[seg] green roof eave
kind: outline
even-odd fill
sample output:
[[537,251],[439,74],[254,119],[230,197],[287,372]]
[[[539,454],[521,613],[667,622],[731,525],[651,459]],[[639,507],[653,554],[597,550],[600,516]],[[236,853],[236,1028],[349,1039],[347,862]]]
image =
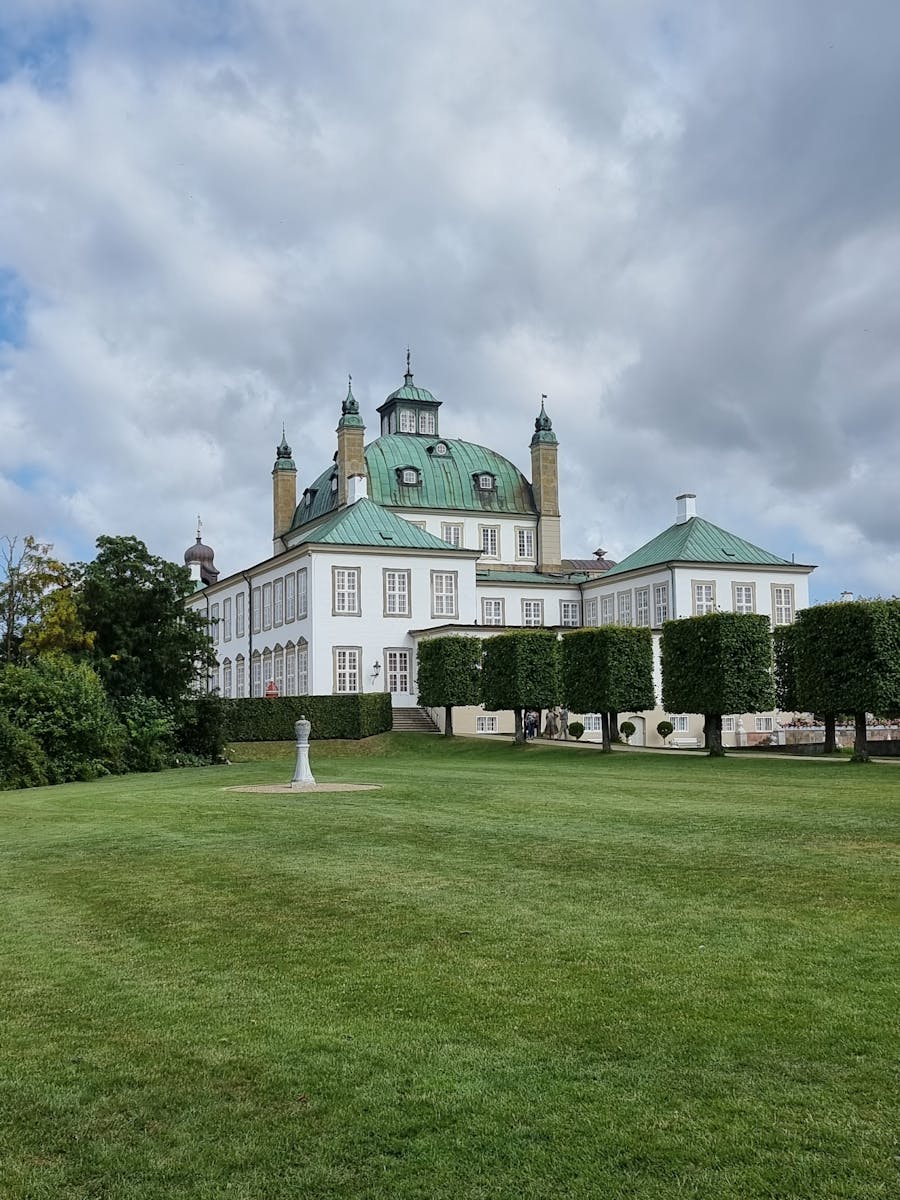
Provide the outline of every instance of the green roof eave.
[[701,563],[708,565],[729,565],[790,567],[796,565],[781,557],[763,549],[695,515],[684,522],[674,524],[604,573],[601,579],[620,576],[639,570],[680,564]]
[[306,544],[377,547],[383,549],[424,550],[462,556],[477,557],[477,552],[454,547],[401,517],[396,516],[368,498],[363,498],[305,530],[302,539],[291,543],[291,548]]

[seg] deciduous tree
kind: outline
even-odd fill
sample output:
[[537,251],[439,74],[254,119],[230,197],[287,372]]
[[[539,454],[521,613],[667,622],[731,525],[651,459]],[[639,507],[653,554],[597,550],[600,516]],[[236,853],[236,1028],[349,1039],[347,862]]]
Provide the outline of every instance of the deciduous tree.
[[601,712],[604,751],[609,751],[611,738],[610,712],[646,710],[654,706],[652,633],[649,629],[611,626],[573,631],[563,636],[561,647],[561,688],[563,699],[570,710],[583,713]]
[[51,555],[52,545],[39,542],[30,535],[23,538],[4,536],[0,538],[0,663],[11,664],[20,661],[22,654],[22,642],[30,625],[38,620],[48,595],[69,583],[68,569]]
[[525,709],[539,710],[559,703],[559,642],[555,633],[539,630],[522,630],[496,636],[485,640],[482,673],[482,695],[485,708],[492,710],[514,710],[516,743],[525,744],[523,713]]
[[479,704],[481,699],[480,672],[482,653],[482,641],[477,638],[462,636],[447,636],[423,640],[419,645],[417,656],[418,699],[420,704],[430,707],[445,707],[445,736],[453,736],[452,711],[454,706]]

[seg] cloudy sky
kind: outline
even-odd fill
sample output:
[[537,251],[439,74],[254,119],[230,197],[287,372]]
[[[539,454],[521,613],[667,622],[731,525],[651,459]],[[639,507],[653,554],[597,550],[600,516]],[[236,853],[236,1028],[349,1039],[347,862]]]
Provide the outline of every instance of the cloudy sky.
[[442,6],[402,0],[4,0],[0,13],[0,534],[35,533],[66,558],[90,557],[98,533],[136,533],[158,554],[181,559],[199,514],[224,572],[266,556],[271,538],[271,465],[284,420],[304,485],[329,463],[348,371],[373,437],[376,407],[401,381],[408,344],[417,381],[442,399],[442,433],[492,445],[528,472],[530,435],[543,391],[560,441],[565,554],[584,557],[600,545],[619,558],[671,523],[677,492],[696,491],[700,514],[782,555],[817,564],[813,598],[899,592],[900,544],[900,9],[894,0],[678,0],[459,0]]

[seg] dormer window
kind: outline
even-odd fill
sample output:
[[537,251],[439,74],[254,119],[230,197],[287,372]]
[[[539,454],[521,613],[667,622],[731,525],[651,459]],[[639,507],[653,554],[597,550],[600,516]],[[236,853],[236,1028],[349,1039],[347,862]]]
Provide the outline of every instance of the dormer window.
[[416,433],[416,414],[414,410],[406,409],[399,410],[399,433]]
[[337,476],[333,475],[330,482],[331,491],[334,493],[338,490],[338,483]]
[[491,492],[495,490],[496,486],[496,477],[490,473],[478,473],[473,476],[473,480],[477,489],[484,492]]
[[398,468],[397,473],[399,481],[403,486],[417,486],[421,484],[421,475],[419,469],[412,467]]
[[305,489],[303,496],[303,501],[304,507],[310,507],[316,494],[316,489]]
[[428,448],[430,454],[440,457],[445,457],[449,455],[449,448],[445,442],[439,442]]

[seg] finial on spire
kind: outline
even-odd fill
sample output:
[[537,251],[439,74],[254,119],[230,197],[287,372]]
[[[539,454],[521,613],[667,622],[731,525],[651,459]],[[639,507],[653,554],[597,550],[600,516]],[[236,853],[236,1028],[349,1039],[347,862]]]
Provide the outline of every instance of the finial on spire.
[[406,357],[406,364],[405,383],[408,385],[412,384],[413,376],[411,369],[411,352],[408,345]]
[[552,423],[545,409],[545,403],[547,399],[547,394],[541,393],[541,407],[539,415],[535,420],[535,432],[532,439],[532,446],[538,442],[557,443],[557,438],[553,432]]
[[196,539],[198,543],[202,541],[202,523],[200,515],[198,513],[197,522],[197,530]]

